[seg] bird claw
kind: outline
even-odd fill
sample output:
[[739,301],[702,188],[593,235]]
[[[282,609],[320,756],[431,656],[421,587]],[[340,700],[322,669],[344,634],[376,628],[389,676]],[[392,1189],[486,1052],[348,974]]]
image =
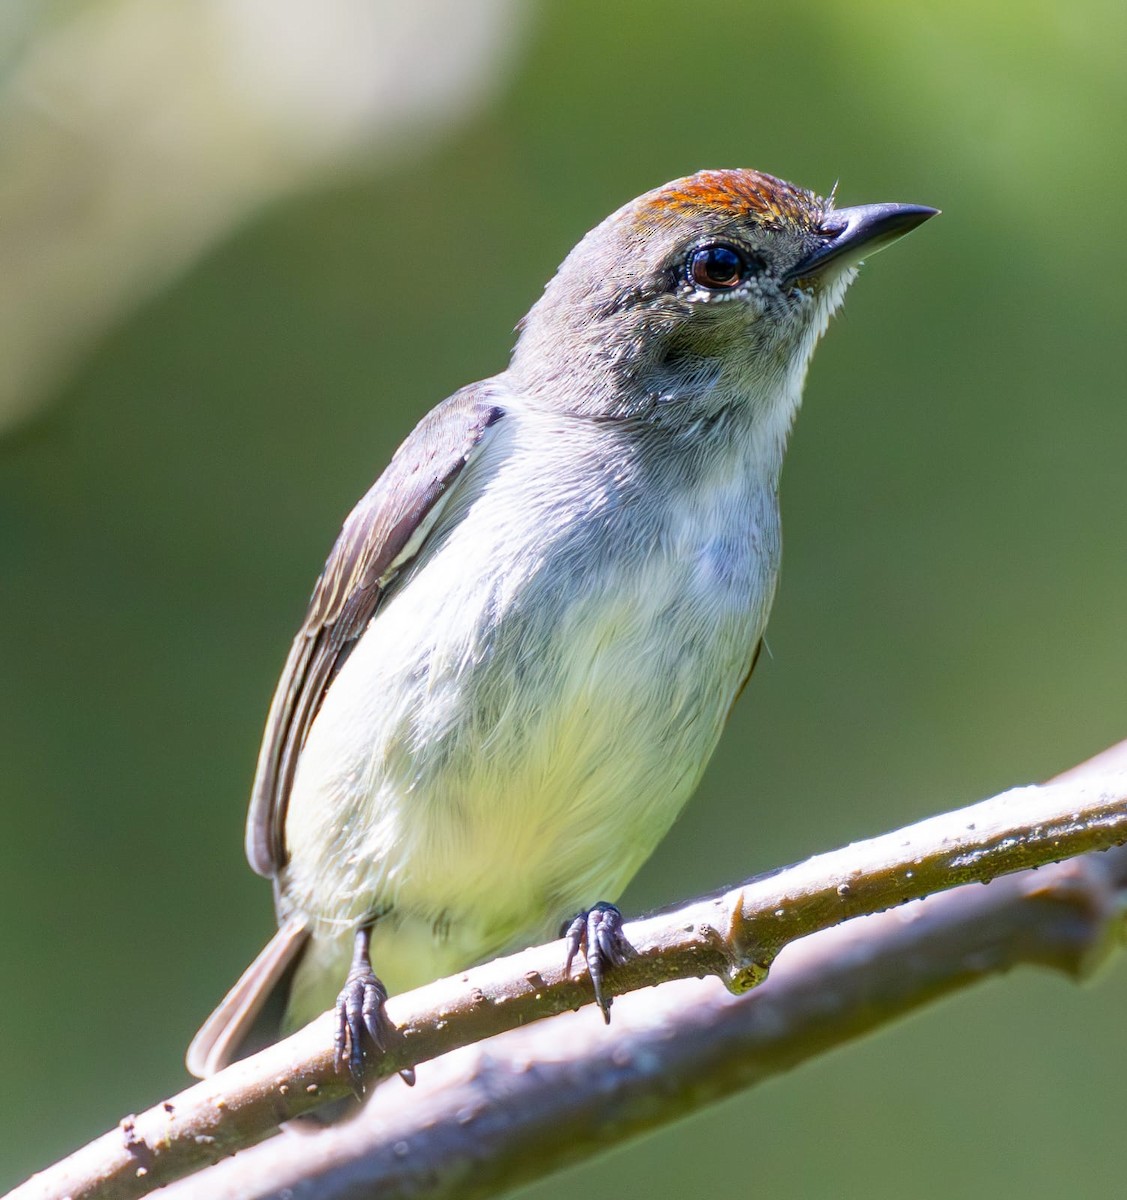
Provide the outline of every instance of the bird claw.
[[600,902],[590,910],[579,914],[567,925],[563,933],[567,946],[564,972],[569,975],[573,959],[582,951],[598,1005],[606,1023],[610,1023],[610,1009],[613,998],[605,995],[603,985],[606,969],[623,965],[634,950],[623,934],[623,918],[619,909],[610,903]]
[[386,1051],[392,1027],[384,1007],[388,994],[383,985],[370,970],[350,972],[337,1000],[337,1028],[334,1041],[334,1055],[338,1071],[347,1069],[354,1092],[359,1099],[365,1092],[364,1077],[365,1033],[380,1054]]

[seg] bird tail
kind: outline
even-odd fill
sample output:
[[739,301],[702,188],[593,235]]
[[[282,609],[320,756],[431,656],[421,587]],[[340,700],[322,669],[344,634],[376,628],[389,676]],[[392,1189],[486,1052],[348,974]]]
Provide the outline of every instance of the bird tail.
[[291,919],[285,923],[245,971],[197,1033],[188,1048],[185,1059],[188,1072],[200,1078],[207,1078],[239,1058],[245,1057],[278,1039],[291,979],[309,937],[309,931],[303,920]]

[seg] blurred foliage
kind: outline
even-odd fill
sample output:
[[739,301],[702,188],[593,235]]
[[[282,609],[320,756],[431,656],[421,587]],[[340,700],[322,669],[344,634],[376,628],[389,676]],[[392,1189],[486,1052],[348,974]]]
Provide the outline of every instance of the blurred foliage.
[[0,427],[29,416],[108,328],[190,266],[203,252],[270,201],[396,154],[419,151],[474,110],[501,82],[525,23],[516,0],[468,0],[452,9],[442,0],[327,0],[313,7],[301,0],[116,0],[58,0],[44,9],[17,3],[0,11],[0,360]]
[[[657,904],[1055,772],[1127,734],[1124,632],[1127,408],[1122,399],[1123,244],[1110,220],[1123,189],[1127,11],[1120,3],[792,3],[556,0],[526,7],[532,26],[500,97],[431,149],[396,158],[357,148],[349,167],[277,197],[103,337],[44,412],[0,441],[0,750],[8,816],[0,850],[0,1186],[16,1179],[185,1083],[180,1056],[193,1030],[271,930],[269,889],[242,860],[243,808],[268,699],[307,593],[341,519],[419,415],[460,384],[503,368],[515,322],[580,233],[634,193],[702,166],[753,165],[824,190],[839,176],[841,203],[899,199],[940,205],[945,215],[867,267],[816,358],[784,478],[785,571],[765,658],[696,800],[625,898],[628,911]],[[1127,1083],[1119,1047],[1127,972],[1122,964],[1088,990],[1028,972],[965,995],[775,1083],[530,1191],[529,1196],[710,1195],[753,1189],[778,1197],[1055,1197],[1117,1188]]]

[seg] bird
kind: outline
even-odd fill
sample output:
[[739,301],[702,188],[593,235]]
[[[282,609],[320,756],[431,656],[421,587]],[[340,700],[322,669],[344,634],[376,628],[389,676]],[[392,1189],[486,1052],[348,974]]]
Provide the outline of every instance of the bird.
[[779,476],[812,353],[863,260],[937,213],[924,205],[883,203],[848,207],[756,169],[702,170],[649,191],[619,208],[578,241],[523,320],[506,370],[459,390],[425,415],[345,521],[316,584],[270,705],[248,812],[246,850],[251,868],[273,881],[278,930],[190,1043],[186,1066],[202,1078],[335,1007],[337,1064],[361,1091],[365,1057],[387,1044],[386,997],[566,931],[567,968],[579,954],[606,1020],[605,976],[630,952],[615,902],[693,794],[758,657],[780,567]]

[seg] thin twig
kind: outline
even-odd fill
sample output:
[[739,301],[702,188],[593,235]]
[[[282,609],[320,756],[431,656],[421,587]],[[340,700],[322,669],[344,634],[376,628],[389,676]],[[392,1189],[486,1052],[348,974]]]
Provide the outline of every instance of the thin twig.
[[[723,894],[626,926],[637,954],[610,975],[608,991],[617,994],[675,979],[717,974],[737,993],[761,981],[776,955],[789,942],[863,914],[876,912],[971,881],[979,882],[1127,841],[1127,775],[1121,773],[1015,790],[976,805],[806,861]],[[15,1190],[11,1200],[111,1197],[129,1200],[269,1136],[281,1122],[348,1093],[347,1082],[335,1073],[332,1056],[332,1020],[328,1013],[292,1037],[137,1116]],[[590,1002],[589,982],[562,975],[562,944],[552,942],[392,999],[387,1011],[400,1032],[385,1056],[372,1066],[372,1080],[493,1035]]]
[[1085,978],[1117,941],[1127,897],[1127,846],[995,880],[987,887],[967,885],[883,914],[856,919],[786,947],[762,987],[734,997],[715,979],[681,981],[623,997],[609,1029],[587,1012],[571,1013],[470,1046],[428,1064],[409,1096],[393,1080],[378,1090],[355,1120],[303,1136],[284,1136],[259,1145],[167,1189],[166,1200],[297,1200],[488,1200],[617,1146],[879,1028],[945,994],[1026,963],[1053,968],[1073,977]]

